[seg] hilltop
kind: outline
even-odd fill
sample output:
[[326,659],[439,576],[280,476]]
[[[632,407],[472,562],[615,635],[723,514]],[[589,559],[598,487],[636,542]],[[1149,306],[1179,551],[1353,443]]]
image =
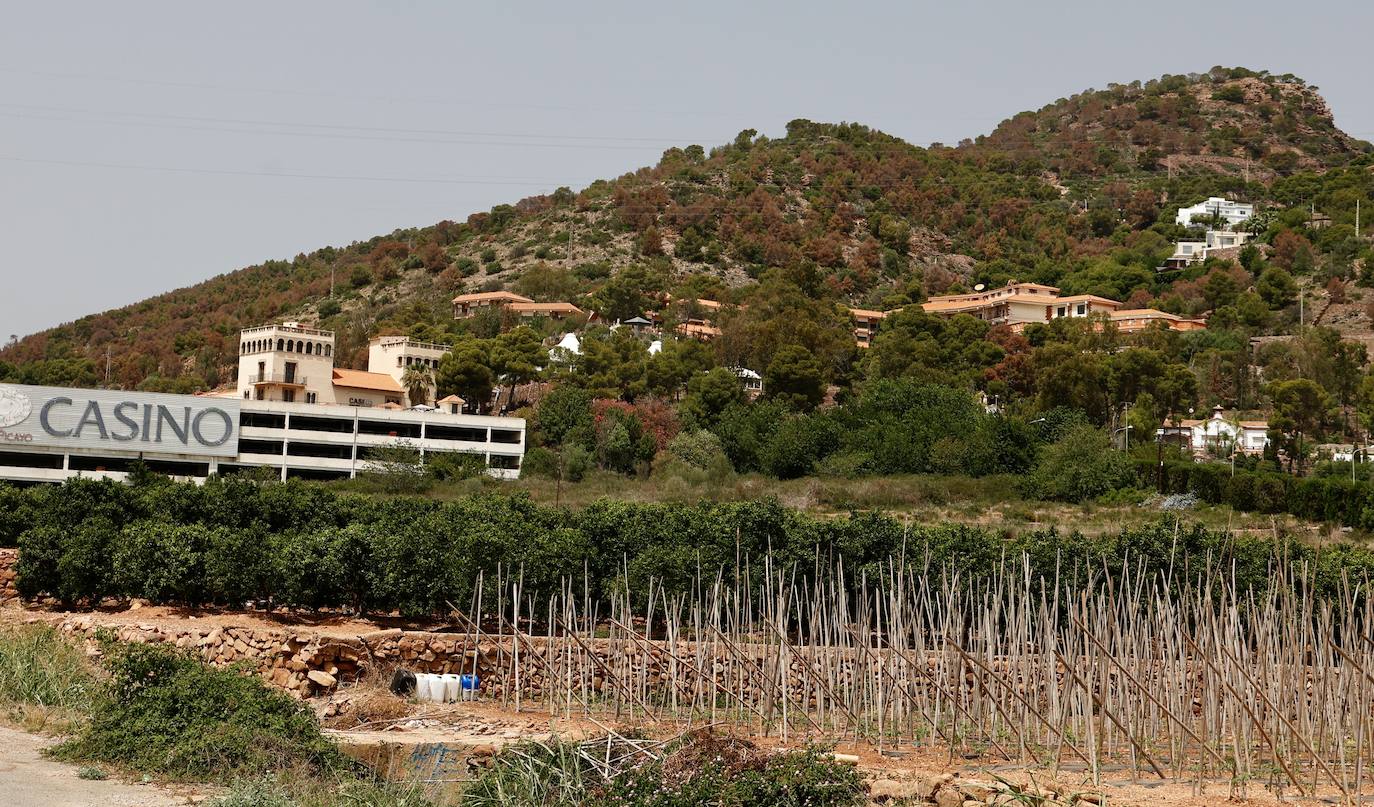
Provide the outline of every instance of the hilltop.
[[[449,299],[461,291],[513,289],[536,300],[570,300],[613,319],[641,311],[649,292],[737,301],[780,293],[780,287],[829,304],[891,309],[940,293],[1011,279],[1032,280],[1196,316],[1212,306],[1191,284],[1201,275],[1162,279],[1152,271],[1182,232],[1171,223],[1174,209],[1223,192],[1262,204],[1271,223],[1296,206],[1319,205],[1338,225],[1325,233],[1304,232],[1320,270],[1353,280],[1361,270],[1359,243],[1350,227],[1356,191],[1368,195],[1371,146],[1340,132],[1317,89],[1294,77],[1218,68],[1209,72],[1089,91],[1013,117],[985,136],[958,145],[919,147],[859,124],[792,121],[779,139],[745,129],[729,145],[672,147],[657,164],[575,191],[564,188],[466,217],[264,263],[29,336],[0,350],[0,376],[47,383],[94,384],[107,380],[114,385],[187,390],[217,385],[232,375],[239,328],[290,317],[338,330],[341,364],[361,364],[367,338],[379,332],[401,332],[442,341],[464,334],[450,318]],[[729,360],[751,358],[748,345],[719,347]]]
[[1217,68],[1198,76],[1166,76],[1146,83],[1115,84],[1102,91],[1090,90],[1017,115],[1001,123],[990,135],[976,139],[979,146],[1006,152],[1023,165],[1039,164],[1064,176],[1102,177],[1131,172],[1210,170],[1266,181],[1297,171],[1325,169],[1346,164],[1356,155],[1370,152],[1370,145],[1340,131],[1317,88],[1292,75],[1275,76],[1243,68]]

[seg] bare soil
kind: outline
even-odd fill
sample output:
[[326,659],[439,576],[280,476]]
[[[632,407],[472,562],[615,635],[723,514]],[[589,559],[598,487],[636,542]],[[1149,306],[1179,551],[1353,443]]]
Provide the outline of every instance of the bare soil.
[[[613,715],[588,716],[552,712],[544,705],[516,709],[493,702],[422,704],[396,698],[386,691],[385,682],[374,678],[340,686],[334,693],[310,701],[335,740],[356,748],[444,746],[457,758],[487,758],[504,747],[524,740],[545,741],[554,737],[584,739],[614,732],[666,739],[684,732],[689,726],[618,719]],[[961,779],[992,781],[1001,778],[1018,785],[1044,786],[1053,782],[1072,790],[1104,793],[1111,805],[1141,805],[1147,807],[1198,807],[1221,804],[1273,804],[1279,796],[1286,804],[1338,804],[1335,792],[1320,791],[1319,798],[1298,799],[1291,791],[1270,792],[1263,782],[1249,782],[1248,789],[1223,781],[1195,782],[1137,778],[1122,766],[1104,767],[1099,786],[1083,764],[1062,764],[1057,771],[990,756],[968,759],[913,746],[880,748],[868,742],[846,741],[835,746],[834,752],[858,756],[858,765],[870,779],[903,786],[949,773]],[[5,804],[99,805],[106,807],[187,803],[185,798],[149,787],[77,780],[74,768],[42,759],[36,749],[47,741],[7,730],[0,737],[0,793],[17,792],[36,801],[0,799]],[[443,622],[405,623],[392,619],[359,619],[353,616],[194,610],[155,606],[98,609],[84,612],[96,623],[111,626],[149,624],[165,627],[227,627],[311,629],[323,636],[348,637],[384,628],[443,629]],[[59,621],[71,613],[55,608],[25,606],[12,602],[0,608],[0,622]],[[805,748],[809,737],[745,736],[765,749]],[[9,783],[29,779],[29,790],[10,791]],[[711,730],[729,734],[730,726],[714,726]],[[21,742],[5,742],[12,734],[25,739]]]

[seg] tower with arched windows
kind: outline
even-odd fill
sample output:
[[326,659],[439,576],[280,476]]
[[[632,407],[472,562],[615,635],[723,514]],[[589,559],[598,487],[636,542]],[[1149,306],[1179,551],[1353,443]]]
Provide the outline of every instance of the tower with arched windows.
[[244,329],[240,336],[238,382],[237,395],[242,399],[312,403],[334,403],[333,378],[335,332],[305,327],[295,321]]

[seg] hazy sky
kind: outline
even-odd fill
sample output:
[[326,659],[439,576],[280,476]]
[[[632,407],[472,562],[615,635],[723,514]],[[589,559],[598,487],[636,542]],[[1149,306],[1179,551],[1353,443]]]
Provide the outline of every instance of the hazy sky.
[[667,146],[723,143],[745,128],[779,136],[791,118],[862,122],[921,145],[985,133],[1009,115],[1091,87],[1233,64],[1298,74],[1321,88],[1343,129],[1374,140],[1372,2],[1132,4],[1117,10],[1104,3],[679,3],[657,12],[651,3],[219,3],[25,3],[3,0],[0,14],[0,340],[134,301],[253,263],[467,214],[564,185],[576,187],[653,163]]

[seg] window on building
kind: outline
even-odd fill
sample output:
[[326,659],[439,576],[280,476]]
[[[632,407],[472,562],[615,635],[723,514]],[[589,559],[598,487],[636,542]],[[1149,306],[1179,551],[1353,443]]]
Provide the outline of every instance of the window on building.
[[290,389],[284,389],[282,392],[282,400],[285,402],[294,402],[295,391]]
[[313,392],[306,392],[306,402],[309,404],[315,404],[317,401],[317,393]]
[[1083,316],[1086,312],[1086,304],[1082,303],[1077,305],[1076,312],[1078,316]]
[[250,391],[245,389],[243,393],[243,398],[245,399],[249,399],[250,397]]

